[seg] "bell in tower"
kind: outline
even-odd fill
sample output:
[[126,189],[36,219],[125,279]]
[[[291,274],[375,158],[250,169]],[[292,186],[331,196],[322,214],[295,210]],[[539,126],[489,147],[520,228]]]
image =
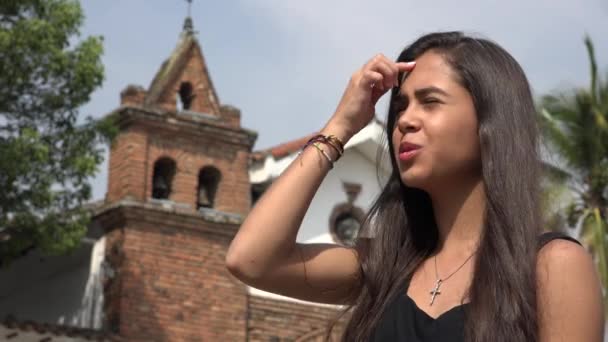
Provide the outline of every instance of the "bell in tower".
[[199,172],[198,192],[198,208],[213,208],[213,202],[221,176],[221,175],[217,169],[212,167],[206,167]]
[[155,163],[152,183],[153,185],[152,193],[152,197],[156,199],[169,199],[171,192],[171,185],[172,181],[175,171],[175,164],[170,158],[164,158]]
[[[187,16],[177,46],[161,66],[147,89],[139,86],[130,86],[121,93],[121,107],[114,112],[120,119],[122,133],[110,156],[110,170],[108,200],[113,201],[126,197],[144,202],[153,199],[174,202],[182,208],[189,208],[194,212],[203,207],[240,215],[246,213],[250,207],[248,171],[248,155],[258,134],[240,127],[240,111],[235,107],[221,104],[210,76],[201,47],[193,28],[192,19]],[[242,191],[244,196],[231,198]],[[231,182],[220,181],[229,178]]]
[[[250,154],[257,136],[255,132],[241,127],[239,108],[221,104],[215,90],[199,43],[193,30],[192,20],[187,18],[175,49],[161,66],[149,87],[129,86],[121,93],[121,105],[110,114],[117,118],[119,133],[110,149],[108,190],[104,206],[95,217],[105,232],[107,241],[105,261],[116,273],[104,286],[104,316],[111,330],[129,341],[179,341],[184,340],[235,341],[244,340],[246,332],[247,294],[242,285],[234,280],[224,266],[225,252],[251,206],[249,171]],[[231,317],[230,329],[226,329],[226,317]],[[156,313],[160,319],[152,318]]]

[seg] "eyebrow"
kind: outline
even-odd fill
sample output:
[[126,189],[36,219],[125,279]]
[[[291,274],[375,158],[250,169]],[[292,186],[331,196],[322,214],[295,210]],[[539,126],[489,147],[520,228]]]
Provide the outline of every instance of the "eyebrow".
[[[448,93],[442,89],[435,86],[431,86],[423,88],[417,89],[413,92],[416,98],[421,98],[434,93],[445,96],[445,97],[449,97]],[[408,97],[407,95],[400,92],[396,95],[400,98],[407,99]]]

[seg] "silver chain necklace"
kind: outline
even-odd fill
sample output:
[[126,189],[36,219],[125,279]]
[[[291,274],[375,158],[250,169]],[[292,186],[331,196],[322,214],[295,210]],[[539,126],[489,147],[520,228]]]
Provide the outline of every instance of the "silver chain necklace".
[[473,256],[477,251],[475,251],[454,271],[445,278],[443,279],[439,277],[437,269],[437,255],[434,256],[435,272],[436,278],[435,287],[430,291],[431,297],[430,305],[432,306],[434,302],[437,295],[441,294],[440,290],[440,286],[441,286],[443,282],[447,281],[450,277],[460,270]]

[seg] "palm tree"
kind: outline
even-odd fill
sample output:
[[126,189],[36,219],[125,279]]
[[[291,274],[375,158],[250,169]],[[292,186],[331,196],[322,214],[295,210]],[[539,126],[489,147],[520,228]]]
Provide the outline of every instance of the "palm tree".
[[559,161],[554,165],[547,167],[545,186],[547,197],[560,204],[546,207],[549,212],[547,224],[555,230],[574,229],[576,235],[592,254],[596,263],[604,289],[604,307],[608,313],[608,260],[608,99],[608,78],[602,81],[598,76],[594,49],[591,39],[587,36],[584,40],[590,61],[591,81],[589,89],[576,89],[568,93],[544,96],[541,101],[540,120],[547,151],[554,152]]

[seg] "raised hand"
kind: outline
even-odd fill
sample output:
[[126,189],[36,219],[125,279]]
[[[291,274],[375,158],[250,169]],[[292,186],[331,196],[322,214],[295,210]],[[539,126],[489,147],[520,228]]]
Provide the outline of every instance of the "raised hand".
[[367,125],[374,116],[376,103],[386,92],[399,84],[398,76],[401,72],[410,71],[414,68],[416,62],[396,62],[392,61],[382,54],[378,54],[370,60],[353,74],[340,101],[334,114],[329,121],[325,128],[333,131],[338,135],[342,135],[342,138],[347,140]]

